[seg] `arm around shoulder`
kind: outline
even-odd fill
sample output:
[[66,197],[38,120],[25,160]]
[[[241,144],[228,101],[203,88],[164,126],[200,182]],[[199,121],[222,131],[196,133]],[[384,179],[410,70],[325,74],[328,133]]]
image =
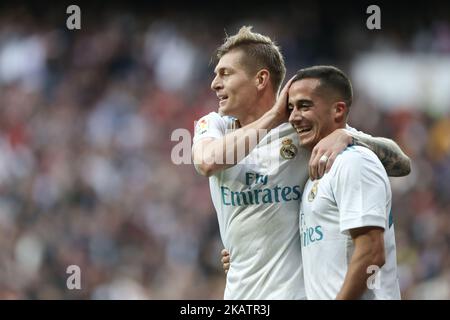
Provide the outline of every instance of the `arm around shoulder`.
[[390,139],[381,137],[372,137],[368,135],[355,133],[356,132],[348,132],[354,137],[354,144],[366,147],[373,151],[378,157],[385,168],[388,175],[392,177],[400,177],[408,175],[411,170],[411,160],[401,149],[396,142]]

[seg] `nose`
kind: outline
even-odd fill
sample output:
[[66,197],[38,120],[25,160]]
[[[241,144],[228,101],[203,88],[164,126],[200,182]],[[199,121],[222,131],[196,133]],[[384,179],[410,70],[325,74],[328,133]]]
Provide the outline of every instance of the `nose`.
[[211,84],[211,88],[213,91],[217,91],[221,89],[222,87],[223,89],[223,85],[221,81],[220,80],[219,75],[216,75],[212,81]]
[[289,117],[289,121],[292,125],[293,124],[296,122],[300,122],[302,119],[302,112],[296,108],[294,107]]

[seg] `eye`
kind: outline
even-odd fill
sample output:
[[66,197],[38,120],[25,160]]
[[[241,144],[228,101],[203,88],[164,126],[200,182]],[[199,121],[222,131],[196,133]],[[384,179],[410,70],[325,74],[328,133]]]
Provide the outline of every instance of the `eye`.
[[293,105],[289,103],[287,107],[288,111],[293,111],[294,107]]
[[308,104],[302,104],[301,103],[300,108],[302,111],[306,111],[310,109],[309,108],[312,106]]

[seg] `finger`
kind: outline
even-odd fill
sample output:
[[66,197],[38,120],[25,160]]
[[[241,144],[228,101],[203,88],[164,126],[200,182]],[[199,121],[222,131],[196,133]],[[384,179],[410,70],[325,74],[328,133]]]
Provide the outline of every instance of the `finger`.
[[316,156],[318,152],[318,148],[314,147],[311,154],[311,157],[315,157]]
[[283,88],[280,93],[280,97],[284,95],[288,96],[287,95],[287,94],[292,83],[295,77],[295,75],[291,78],[290,78]]
[[328,162],[327,160],[326,168],[325,172],[328,173],[330,170],[337,156],[337,153],[333,152],[329,157]]
[[230,264],[229,263],[225,263],[224,265],[223,263],[223,269],[225,270],[229,270],[230,266]]
[[283,89],[289,89],[289,88],[291,85],[293,81],[296,76],[295,75],[293,76],[288,80]]
[[315,161],[315,166],[314,164],[313,170],[314,178],[317,179],[321,178],[320,171],[320,166],[321,166],[323,162],[322,163],[321,158],[325,153],[325,151],[319,150],[317,153],[317,154],[314,161]]
[[229,253],[226,249],[222,249],[221,254],[222,256],[226,256],[230,254]]
[[317,149],[314,148],[311,155],[308,168],[309,170],[309,176],[311,180],[314,180],[314,175],[313,173],[314,169],[315,164],[316,166],[315,160],[317,152]]
[[309,175],[311,180],[315,180],[315,176],[314,173],[316,164],[314,159],[312,159],[310,160],[309,169]]
[[227,276],[228,270],[229,269],[226,269],[225,268],[224,272]]
[[320,159],[318,163],[317,170],[317,179],[318,179],[322,178],[323,174],[324,169],[325,171],[326,161],[323,161],[323,159]]
[[311,180],[319,179],[318,178],[318,173],[319,163],[320,157],[325,153],[322,151],[317,149],[314,157],[312,160],[310,167],[311,172],[310,173]]
[[322,159],[322,156],[319,160],[318,167],[318,178],[324,177],[323,176],[325,172],[325,169],[328,162],[328,159],[330,155],[326,154],[323,155],[327,157],[327,160]]
[[280,93],[278,98],[280,99],[287,98],[290,83],[288,82],[283,88]]
[[229,255],[227,256],[222,257],[221,262],[224,263],[229,263],[230,262]]

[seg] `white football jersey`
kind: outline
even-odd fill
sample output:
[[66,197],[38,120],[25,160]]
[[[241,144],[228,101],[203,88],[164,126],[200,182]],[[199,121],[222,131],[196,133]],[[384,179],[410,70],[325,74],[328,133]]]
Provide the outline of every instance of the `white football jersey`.
[[385,265],[375,274],[375,269],[367,271],[371,276],[369,283],[370,288],[363,294],[362,299],[400,299],[400,292],[397,274],[396,249],[394,231],[391,212],[391,188],[385,169],[374,153],[368,149],[356,146],[346,148],[337,158],[329,173],[325,174],[321,179],[307,182],[303,193],[300,214],[300,228],[305,284],[307,299],[335,299],[343,284],[354,249],[353,241],[349,233],[350,229],[367,226],[377,226],[384,229]]
[[[225,248],[230,250],[231,266],[228,271],[224,299],[305,299],[300,238],[298,224],[298,213],[303,187],[308,177],[309,152],[299,148],[297,134],[289,123],[284,123],[268,133],[248,155],[237,165],[219,172],[209,178],[212,201],[217,213],[221,237]],[[195,130],[194,143],[205,137],[222,138],[232,127],[235,119],[212,112],[198,121]]]

